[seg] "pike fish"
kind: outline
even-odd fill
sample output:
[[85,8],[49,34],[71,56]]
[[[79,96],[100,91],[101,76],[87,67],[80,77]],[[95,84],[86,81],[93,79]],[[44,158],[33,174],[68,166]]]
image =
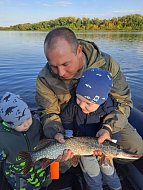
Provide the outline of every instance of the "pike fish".
[[[35,151],[31,152],[20,152],[18,155],[19,158],[25,161],[24,175],[28,173],[33,164],[42,159],[42,160],[46,161],[46,159],[48,160],[55,161],[59,155],[62,155],[64,150],[66,149],[70,149],[74,154],[74,155],[81,156],[89,155],[93,155],[93,151],[98,150],[102,151],[103,155],[106,157],[135,160],[140,158],[142,156],[140,155],[127,153],[127,152],[123,150],[123,148],[116,144],[108,140],[105,141],[101,144],[99,144],[96,137],[71,137],[73,138],[69,138],[65,139],[65,143],[63,144],[60,143],[54,140],[52,140],[49,144],[49,140],[48,139],[46,143],[44,143],[44,147],[37,147]],[[48,166],[42,168],[44,168],[44,169]]]

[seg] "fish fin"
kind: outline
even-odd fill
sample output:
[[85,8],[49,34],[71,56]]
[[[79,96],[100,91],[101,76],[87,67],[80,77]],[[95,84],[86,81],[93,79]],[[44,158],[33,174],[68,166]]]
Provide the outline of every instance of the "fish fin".
[[44,171],[47,167],[51,166],[49,165],[55,161],[56,160],[52,160],[45,158],[41,160],[43,161],[42,162],[41,166]]
[[44,148],[50,145],[55,142],[57,141],[54,139],[43,139],[41,140],[40,140],[38,144],[34,149],[34,151],[39,151],[39,150]]
[[105,156],[104,154],[100,157],[99,162],[100,167],[102,165],[108,165],[113,166],[113,157],[109,156]]
[[76,167],[78,165],[80,158],[80,156],[78,155],[75,156],[74,155],[72,159],[71,157],[71,163],[73,167]]
[[105,160],[104,161],[106,165],[114,166],[113,165],[113,157],[111,156],[105,156]]
[[35,164],[32,162],[32,158],[29,152],[19,152],[18,157],[18,159],[24,161],[25,163],[24,169],[23,170],[23,174],[26,175],[30,170],[33,166]]
[[99,164],[100,165],[102,165],[105,161],[105,155],[103,153],[102,156],[98,156]]

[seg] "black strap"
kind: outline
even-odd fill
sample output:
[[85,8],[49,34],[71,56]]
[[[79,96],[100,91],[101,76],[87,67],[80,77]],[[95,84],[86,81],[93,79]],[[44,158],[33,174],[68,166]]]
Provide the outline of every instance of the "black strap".
[[112,132],[110,128],[106,126],[103,126],[102,129],[104,129],[108,131],[110,135],[110,138],[112,136]]

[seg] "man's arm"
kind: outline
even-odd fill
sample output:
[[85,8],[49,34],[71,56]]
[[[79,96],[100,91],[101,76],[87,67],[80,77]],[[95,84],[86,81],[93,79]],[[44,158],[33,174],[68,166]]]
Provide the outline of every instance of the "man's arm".
[[[64,143],[64,129],[61,123],[61,120],[59,116],[61,109],[60,111],[60,107],[58,99],[56,95],[51,89],[48,85],[43,79],[41,80],[39,76],[36,83],[36,100],[39,107],[42,108],[42,118],[41,116],[42,125],[44,126],[43,129],[44,133],[47,138],[53,138],[57,140],[58,142],[63,143]],[[59,161],[65,161],[73,157],[73,153],[69,150],[65,150],[62,156],[61,154],[58,158]]]
[[126,78],[121,70],[120,66],[117,63],[117,62],[110,57],[110,69],[113,74],[113,86],[111,90],[111,94],[114,96],[118,103],[118,110],[122,113],[128,118],[130,114],[130,111],[133,106],[133,103],[131,99],[131,91],[130,89],[127,81]]
[[61,112],[60,116],[62,123],[63,126],[65,130],[74,130],[74,118],[77,113],[76,98],[77,97],[72,97],[66,106]]
[[45,136],[48,138],[54,138],[57,133],[64,133],[64,130],[62,126],[60,116],[59,118],[60,111],[60,107],[57,96],[55,94],[50,88],[47,83],[46,83],[38,77],[36,84],[36,101],[39,107],[42,108],[42,114],[41,119]]
[[116,61],[114,61],[110,56],[110,63],[109,70],[112,74],[113,78],[113,86],[111,90],[111,93],[118,103],[118,105],[115,111],[112,112],[105,117],[103,123],[111,126],[112,128],[113,133],[116,132],[120,131],[126,124],[128,122],[127,119],[129,117],[131,108],[133,106],[131,98],[131,93],[129,88],[128,83],[125,77]]
[[[113,81],[113,86],[111,90],[111,93],[113,97],[117,100],[118,105],[116,109],[104,117],[102,124],[104,126],[108,127],[112,134],[118,132],[124,128],[128,121],[128,118],[130,114],[130,111],[133,105],[132,102],[131,97],[131,93],[127,82],[125,77],[120,68],[119,64],[117,64],[117,62],[110,57],[110,61],[108,70],[112,73]],[[99,143],[102,143],[105,139],[109,139],[110,137],[109,131],[105,129],[101,129],[97,134]]]

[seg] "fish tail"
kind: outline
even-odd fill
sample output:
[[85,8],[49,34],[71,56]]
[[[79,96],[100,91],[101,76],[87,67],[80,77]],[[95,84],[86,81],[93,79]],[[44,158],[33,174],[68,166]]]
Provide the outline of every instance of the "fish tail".
[[26,163],[25,164],[23,171],[23,174],[26,175],[30,170],[33,166],[34,164],[32,160],[31,154],[28,152],[21,152],[18,154],[18,158]]

